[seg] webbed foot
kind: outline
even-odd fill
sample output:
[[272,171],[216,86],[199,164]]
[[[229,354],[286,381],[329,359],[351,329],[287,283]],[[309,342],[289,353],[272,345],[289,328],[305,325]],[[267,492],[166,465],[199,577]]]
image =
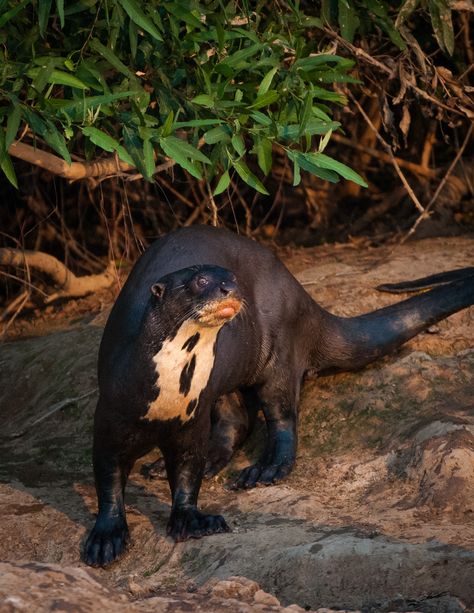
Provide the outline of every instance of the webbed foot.
[[167,534],[177,542],[185,541],[190,538],[198,538],[217,533],[231,532],[231,530],[222,516],[218,515],[207,515],[200,512],[194,507],[187,507],[173,510],[167,526]]
[[289,460],[278,463],[272,463],[268,464],[259,462],[242,470],[238,477],[232,485],[232,489],[247,489],[252,488],[258,485],[271,485],[280,481],[290,473],[293,467],[294,462]]
[[87,538],[84,549],[84,560],[88,565],[96,567],[103,567],[109,565],[124,553],[129,539],[128,527],[126,521],[122,518],[108,518],[104,520],[98,519],[94,527]]

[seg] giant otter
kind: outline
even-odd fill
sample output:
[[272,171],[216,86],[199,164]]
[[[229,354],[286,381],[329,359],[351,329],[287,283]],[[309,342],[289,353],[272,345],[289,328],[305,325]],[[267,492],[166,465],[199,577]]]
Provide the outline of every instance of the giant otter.
[[[134,461],[157,445],[163,454],[172,497],[168,534],[177,541],[230,530],[222,516],[206,515],[197,510],[198,495],[208,455],[210,473],[220,470],[246,435],[249,425],[244,411],[262,407],[267,427],[265,452],[256,464],[243,470],[234,485],[245,488],[277,482],[290,472],[295,461],[297,440],[297,409],[302,379],[308,370],[320,373],[358,369],[390,351],[439,320],[474,303],[474,278],[472,269],[443,275],[420,283],[384,287],[390,291],[444,284],[420,295],[359,317],[343,318],[330,314],[314,301],[273,253],[255,242],[223,229],[202,226],[179,229],[157,240],[136,263],[115,304],[106,325],[99,352],[99,398],[95,416],[93,458],[99,510],[96,522],[86,542],[84,557],[87,564],[105,566],[117,558],[124,550],[128,537],[123,491]],[[224,405],[219,399],[237,391],[244,401]]]

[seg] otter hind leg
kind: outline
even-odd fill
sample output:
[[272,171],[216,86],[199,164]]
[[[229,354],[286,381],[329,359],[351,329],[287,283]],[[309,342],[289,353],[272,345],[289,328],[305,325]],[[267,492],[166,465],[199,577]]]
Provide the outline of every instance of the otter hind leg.
[[257,408],[254,396],[247,392],[235,392],[219,398],[215,406],[212,414],[212,425],[211,436],[205,472],[206,477],[213,477],[226,466],[235,452],[243,443],[249,435],[254,425]]
[[252,488],[258,485],[270,485],[279,481],[290,473],[295,463],[297,443],[297,407],[299,396],[301,377],[296,377],[289,379],[282,374],[266,382],[259,390],[259,397],[261,401],[267,428],[267,439],[264,451],[260,459],[254,464],[242,470],[233,485],[233,489]]

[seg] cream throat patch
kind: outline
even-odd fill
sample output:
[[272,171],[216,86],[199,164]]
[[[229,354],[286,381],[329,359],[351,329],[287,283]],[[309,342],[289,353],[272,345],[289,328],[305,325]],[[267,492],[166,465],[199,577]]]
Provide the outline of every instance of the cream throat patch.
[[192,418],[199,402],[199,396],[208,383],[215,359],[214,348],[220,327],[209,327],[203,326],[192,320],[186,320],[178,330],[173,339],[165,339],[159,352],[152,357],[157,377],[155,385],[157,392],[156,398],[149,403],[147,412],[143,419],[154,420],[167,420],[178,418],[184,423]]

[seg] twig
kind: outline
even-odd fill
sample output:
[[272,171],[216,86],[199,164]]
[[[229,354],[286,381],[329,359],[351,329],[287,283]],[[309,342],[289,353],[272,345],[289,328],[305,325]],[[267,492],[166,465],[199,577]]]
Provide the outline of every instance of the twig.
[[79,396],[65,399],[56,403],[45,413],[39,417],[34,420],[29,424],[22,430],[11,435],[10,438],[18,438],[22,436],[31,428],[36,425],[37,425],[55,413],[70,405],[75,403],[97,392],[97,387]]
[[[361,144],[334,132],[330,138],[335,141],[350,147],[368,154],[369,155],[378,159],[392,163],[392,157],[388,154],[378,150]],[[428,178],[432,178],[436,176],[436,171],[421,165],[396,157],[395,159],[399,166],[405,168],[415,174],[423,176]]]
[[[337,40],[338,43],[345,47],[355,56],[361,58],[366,62],[376,67],[389,76],[393,76],[394,70],[374,58],[362,49],[350,43],[341,37],[333,30],[331,28],[325,27],[323,29],[326,34]],[[406,85],[421,97],[451,113],[455,113],[464,117],[468,116],[469,117],[467,113],[448,106],[421,89],[416,85],[408,80],[406,80]]]
[[425,209],[424,208],[406,179],[394,155],[390,146],[379,133],[362,107],[352,94],[349,91],[349,95],[351,99],[357,107],[367,123],[375,133],[377,138],[379,141],[387,151],[390,158],[391,162],[394,167],[410,197],[418,210],[423,213]]
[[401,240],[399,244],[403,244],[416,230],[421,222],[430,215],[430,210],[434,204],[461,157],[469,141],[474,128],[474,124],[471,123],[462,145],[439,184],[432,197],[426,206],[422,214],[420,214],[406,235]]
[[113,261],[109,263],[105,271],[99,274],[95,274],[78,277],[73,273],[61,262],[53,256],[39,251],[32,251],[10,248],[0,248],[0,265],[14,267],[20,267],[25,266],[33,268],[48,275],[61,289],[45,298],[45,303],[49,303],[60,298],[80,297],[92,292],[110,287],[115,279],[115,267]]

